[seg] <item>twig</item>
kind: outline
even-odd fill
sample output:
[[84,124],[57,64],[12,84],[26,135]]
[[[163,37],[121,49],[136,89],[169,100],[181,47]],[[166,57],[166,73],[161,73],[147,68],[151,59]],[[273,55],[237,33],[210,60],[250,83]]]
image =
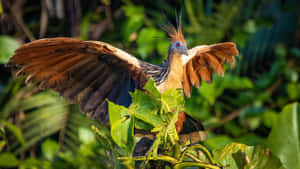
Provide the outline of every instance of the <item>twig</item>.
[[35,40],[35,39],[33,35],[30,30],[26,27],[22,18],[21,8],[22,4],[23,6],[24,0],[16,0],[14,4],[12,5],[10,5],[8,1],[2,1],[7,4],[8,7],[10,7],[10,10],[12,15],[15,19],[16,25],[17,26],[21,29],[30,40],[31,41]]
[[95,26],[91,28],[93,29],[92,39],[96,39],[95,40],[99,39],[104,32],[108,29],[112,29],[113,27],[113,23],[111,10],[110,6],[106,5],[105,4],[104,8],[106,16],[106,19],[98,24],[94,25]]
[[207,132],[202,130],[201,131],[197,131],[186,134],[183,134],[179,135],[179,141],[181,142],[185,142],[190,141],[190,143],[198,143],[199,141],[203,141],[207,139]]
[[[223,118],[220,122],[222,124],[223,124],[234,119],[239,116],[242,111],[246,108],[250,106],[252,104],[248,104],[239,109],[235,111]],[[278,78],[276,82],[270,87],[265,91],[270,94],[270,95],[275,92],[278,87],[282,84],[283,80],[282,78]]]
[[158,157],[148,157],[144,156],[128,157],[118,157],[118,159],[123,160],[134,160],[138,161],[153,160],[159,160],[168,162],[174,165],[175,164],[179,162],[174,158],[169,156],[161,155],[156,156]]
[[234,119],[239,116],[242,111],[246,108],[250,106],[250,104],[248,104],[244,106],[243,107],[233,112],[222,119],[220,120],[220,124],[225,124],[225,123]]
[[[185,142],[190,141],[192,143],[196,143],[200,141],[203,141],[207,139],[207,134],[206,132],[201,130],[202,131],[197,131],[186,134],[180,134],[179,137],[179,141],[181,142]],[[133,136],[138,137],[145,137],[149,139],[154,139],[155,135],[156,134],[147,134],[137,133]]]
[[192,145],[186,148],[185,149],[182,153],[180,158],[179,161],[182,162],[186,154],[187,152],[188,154],[188,150],[195,149],[200,149],[202,151],[212,164],[216,164],[216,163],[213,158],[209,151],[203,146],[199,144],[194,144],[196,145]]
[[48,22],[48,18],[47,5],[46,0],[42,0],[41,4],[42,6],[41,12],[40,31],[40,38],[44,37],[47,29]]
[[193,167],[197,166],[202,168],[213,169],[221,169],[221,167],[218,167],[218,166],[206,163],[192,162],[184,162],[176,164],[173,168],[176,169],[181,169],[189,167]]
[[192,159],[196,162],[203,162],[200,160],[192,154],[190,153],[186,153],[186,156]]
[[273,85],[267,89],[267,93],[271,94],[276,91],[276,89],[280,86],[283,81],[282,77],[279,77]]

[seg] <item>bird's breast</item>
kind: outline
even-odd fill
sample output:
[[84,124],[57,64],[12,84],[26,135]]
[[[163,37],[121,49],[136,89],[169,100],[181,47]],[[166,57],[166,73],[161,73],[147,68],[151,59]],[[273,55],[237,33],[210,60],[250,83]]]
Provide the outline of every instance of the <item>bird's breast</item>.
[[176,57],[171,60],[170,67],[170,71],[167,78],[164,82],[157,86],[158,90],[162,93],[170,89],[178,89],[182,88],[183,70],[182,62],[180,58],[181,57]]

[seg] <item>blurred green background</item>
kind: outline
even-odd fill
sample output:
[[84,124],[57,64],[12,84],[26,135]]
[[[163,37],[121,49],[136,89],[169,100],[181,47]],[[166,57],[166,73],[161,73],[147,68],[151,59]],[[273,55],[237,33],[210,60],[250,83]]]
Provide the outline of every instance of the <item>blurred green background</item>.
[[[299,101],[300,97],[299,73],[300,69],[300,35],[299,0],[210,0],[155,0],[149,1],[127,0],[68,0],[64,1],[56,0],[0,0],[0,126],[1,132],[0,139],[0,166],[26,168],[110,168],[118,166],[120,162],[116,159],[117,153],[109,138],[104,139],[109,131],[98,123],[90,120],[80,113],[76,105],[70,105],[53,91],[39,91],[33,86],[24,86],[24,78],[16,78],[12,76],[5,64],[18,46],[35,39],[61,36],[79,38],[85,40],[97,40],[107,42],[130,53],[139,58],[157,64],[161,63],[167,56],[169,40],[165,32],[160,29],[160,25],[167,23],[167,18],[171,23],[176,24],[176,16],[182,11],[182,27],[189,48],[198,45],[229,41],[236,42],[240,53],[234,66],[227,66],[224,78],[214,75],[214,82],[210,85],[203,82],[199,89],[194,88],[191,99],[186,99],[186,112],[195,118],[201,120],[208,133],[208,140],[203,143],[211,149],[221,148],[230,143],[237,142],[249,145],[265,145],[271,130],[284,106]],[[103,137],[95,136],[90,129],[91,123],[101,129],[100,133]]]

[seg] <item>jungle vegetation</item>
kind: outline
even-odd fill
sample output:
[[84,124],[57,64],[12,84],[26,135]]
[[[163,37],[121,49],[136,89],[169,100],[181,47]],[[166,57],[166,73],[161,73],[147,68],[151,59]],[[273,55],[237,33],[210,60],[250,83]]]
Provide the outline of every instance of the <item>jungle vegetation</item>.
[[[300,33],[299,0],[293,0],[177,0],[155,0],[149,1],[127,0],[68,0],[64,1],[54,0],[0,0],[0,168],[41,168],[45,169],[66,168],[90,169],[103,168],[173,168],[221,168],[240,169],[244,168],[289,169],[300,169],[300,115],[299,111],[300,87],[299,79],[300,63]],[[157,64],[166,59],[169,42],[167,35],[159,26],[168,20],[172,23],[176,23],[176,18],[181,10],[182,16],[183,32],[190,48],[196,45],[232,41],[237,44],[240,54],[236,59],[236,63],[232,66],[227,65],[224,78],[216,75],[212,84],[203,83],[199,89],[193,88],[192,98],[186,98],[183,103],[181,93],[177,91],[170,91],[160,95],[151,79],[145,87],[146,93],[137,90],[132,93],[133,103],[127,108],[109,103],[110,128],[92,120],[81,113],[77,105],[71,104],[53,91],[39,91],[34,84],[25,86],[25,77],[15,77],[5,65],[16,49],[23,44],[39,38],[64,36],[88,40],[104,41],[127,51],[141,59]],[[207,134],[207,139],[194,144],[188,141],[180,142],[175,127],[178,112],[170,113],[172,109],[178,110],[183,108],[192,117],[202,122]],[[146,154],[133,157],[134,148],[141,138],[134,136],[135,128],[156,132],[156,136]]]

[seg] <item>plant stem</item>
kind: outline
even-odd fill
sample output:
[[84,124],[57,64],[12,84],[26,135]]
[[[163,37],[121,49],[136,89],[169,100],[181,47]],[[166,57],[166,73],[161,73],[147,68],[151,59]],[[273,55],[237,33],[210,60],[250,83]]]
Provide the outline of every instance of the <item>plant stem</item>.
[[212,157],[209,151],[203,146],[199,144],[195,145],[188,147],[183,151],[181,156],[179,160],[180,162],[184,160],[183,159],[185,155],[188,151],[188,150],[192,149],[196,149],[197,148],[201,150],[203,153],[204,151],[204,153],[211,163],[216,164],[216,163]]
[[184,162],[176,164],[173,168],[176,169],[180,169],[188,167],[197,166],[202,168],[217,169],[221,169],[220,167],[213,165],[205,163],[193,162]]
[[129,157],[118,157],[118,159],[123,160],[135,160],[139,161],[144,160],[159,160],[168,162],[174,165],[175,164],[179,163],[178,162],[175,158],[168,156],[163,155],[159,155],[156,157],[147,157],[143,156]]

